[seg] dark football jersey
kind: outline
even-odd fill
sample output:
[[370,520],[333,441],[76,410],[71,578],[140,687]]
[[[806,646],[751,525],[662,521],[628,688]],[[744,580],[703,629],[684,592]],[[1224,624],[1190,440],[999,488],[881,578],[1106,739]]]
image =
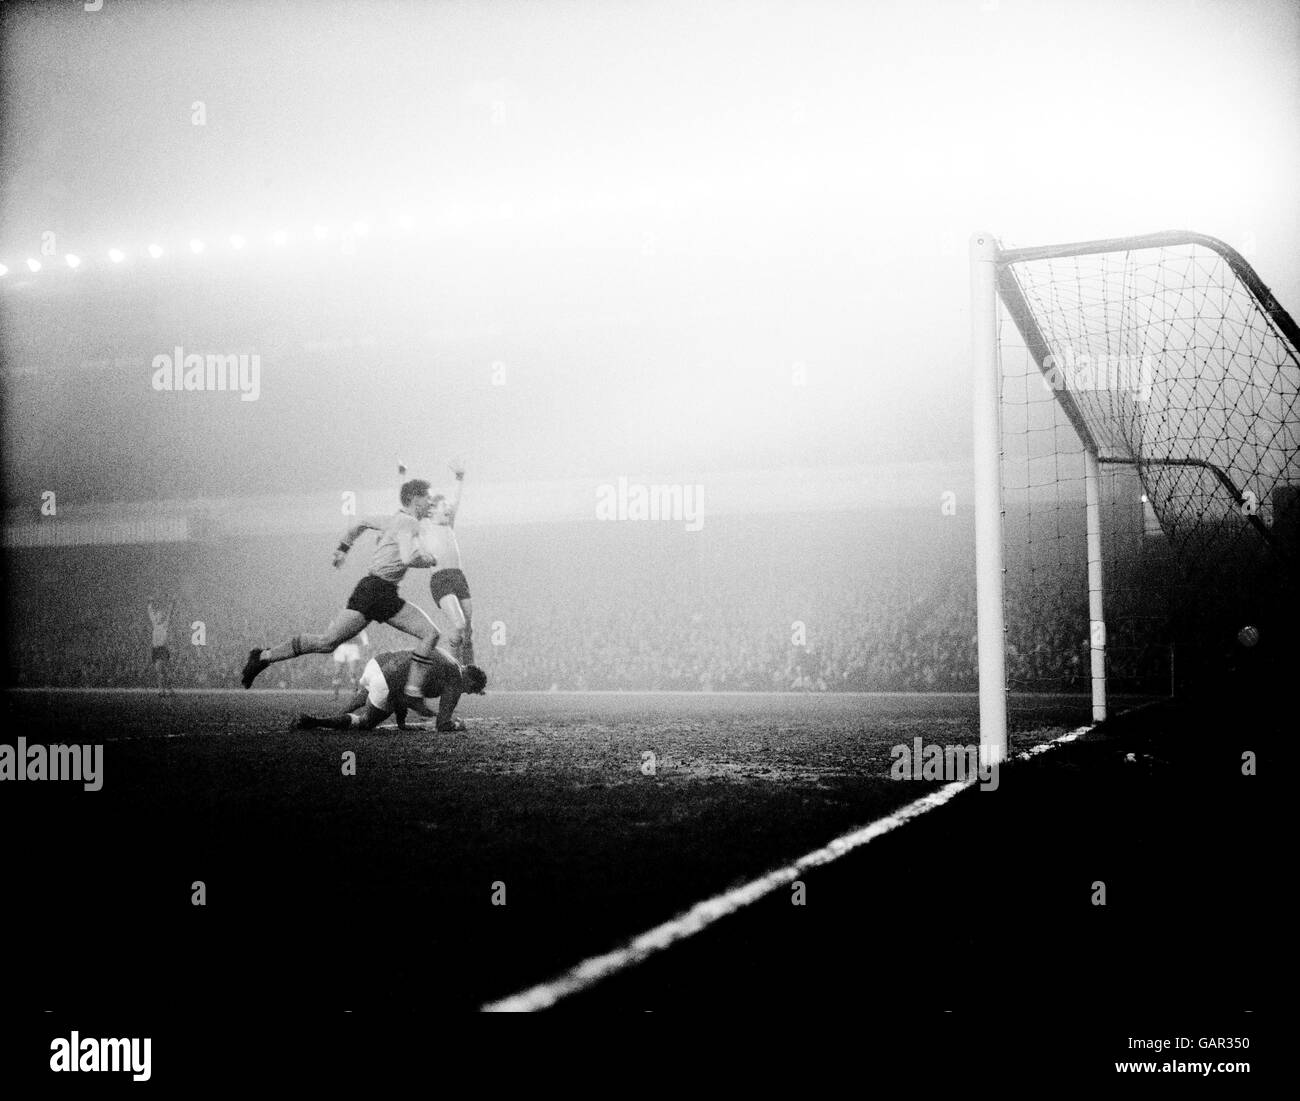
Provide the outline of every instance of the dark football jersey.
[[[382,652],[377,655],[376,660],[388,686],[390,700],[400,700],[403,695],[411,666],[412,650]],[[460,667],[441,650],[435,649],[431,658],[434,668],[432,684],[425,688],[425,697],[440,697],[445,688],[451,686],[460,687]]]

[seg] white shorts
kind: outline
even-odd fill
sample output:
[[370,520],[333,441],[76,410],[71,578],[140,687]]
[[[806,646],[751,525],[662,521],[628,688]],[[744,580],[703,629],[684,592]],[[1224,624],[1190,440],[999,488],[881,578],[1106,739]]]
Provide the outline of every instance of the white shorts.
[[377,709],[386,710],[390,709],[388,704],[389,694],[388,684],[376,659],[371,658],[364,668],[359,681],[359,686],[367,692],[367,701]]

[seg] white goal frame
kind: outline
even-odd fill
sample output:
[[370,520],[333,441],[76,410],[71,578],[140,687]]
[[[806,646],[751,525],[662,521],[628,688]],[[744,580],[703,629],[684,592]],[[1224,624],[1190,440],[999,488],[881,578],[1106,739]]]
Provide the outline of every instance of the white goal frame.
[[[1051,371],[1049,346],[1011,268],[1014,263],[1193,244],[1214,251],[1229,267],[1274,332],[1289,346],[1292,360],[1300,343],[1300,330],[1241,255],[1220,240],[1194,232],[1171,232],[1031,248],[1003,249],[993,235],[979,231],[970,238],[970,257],[973,387],[977,632],[981,762],[991,764],[1003,762],[1008,756],[1004,592],[1005,550],[1003,542],[1002,451],[1002,381],[999,339],[999,299],[1015,323],[1030,355],[1046,377]],[[1073,426],[1083,448],[1086,513],[1087,570],[1092,717],[1095,723],[1107,718],[1105,591],[1102,548],[1101,463],[1139,465],[1135,456],[1105,452],[1067,388],[1051,387],[1061,408]],[[1221,467],[1192,455],[1142,456],[1143,466],[1196,466],[1213,475],[1235,503],[1245,505],[1243,491]],[[1246,517],[1264,540],[1272,544],[1271,535],[1258,515]]]

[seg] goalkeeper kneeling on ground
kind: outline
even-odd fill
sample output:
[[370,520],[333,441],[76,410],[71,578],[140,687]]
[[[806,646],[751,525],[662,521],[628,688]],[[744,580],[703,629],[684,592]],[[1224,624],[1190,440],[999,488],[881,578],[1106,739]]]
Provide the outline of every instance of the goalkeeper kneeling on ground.
[[[384,652],[371,659],[363,670],[357,691],[342,714],[326,717],[299,714],[292,724],[292,729],[305,729],[372,730],[390,715],[395,715],[399,729],[406,729],[407,708],[404,702],[403,687],[406,683],[413,650]],[[462,694],[484,694],[487,678],[483,670],[473,665],[461,666],[442,649],[435,649],[431,658],[433,669],[431,681],[426,683],[426,699],[439,699],[436,730],[440,732],[461,732],[466,729],[465,722],[453,715]]]

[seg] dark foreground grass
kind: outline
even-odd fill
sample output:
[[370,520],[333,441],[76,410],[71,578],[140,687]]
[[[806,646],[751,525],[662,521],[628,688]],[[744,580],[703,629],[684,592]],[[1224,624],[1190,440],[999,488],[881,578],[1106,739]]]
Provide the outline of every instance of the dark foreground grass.
[[[791,891],[779,892],[689,941],[560,1004],[570,1011],[631,1009],[744,1011],[757,1006],[813,1011],[838,1003],[869,1019],[943,1008],[977,1021],[1005,1018],[1009,1043],[1027,1029],[1064,1035],[1073,1027],[1131,1029],[1133,1021],[1162,1021],[1156,1032],[1204,1033],[1225,1016],[1241,1029],[1241,1011],[1274,1009],[1291,996],[1275,958],[1289,910],[1283,820],[1273,805],[1285,776],[1281,753],[1291,720],[1281,712],[1201,703],[1165,705],[1116,719],[1079,741],[1004,769],[997,794],[969,790],[944,807],[804,878],[805,906],[792,906]],[[1243,775],[1243,753],[1258,754],[1258,775]]]
[[[687,909],[696,902],[777,867],[940,786],[889,780],[890,747],[898,743],[970,744],[978,739],[974,700],[962,697],[496,695],[466,704],[469,735],[287,733],[292,710],[330,710],[328,697],[252,693],[176,696],[67,693],[9,693],[6,741],[105,744],[104,790],[91,794],[72,784],[4,784],[1,823],[9,852],[6,886],[26,944],[12,990],[59,1005],[134,1001],[196,1007],[268,1001],[428,1011],[470,1009],[545,979]],[[1265,802],[1240,774],[1241,745],[1266,753],[1264,730],[1228,732],[1202,709],[1125,724],[1003,772],[999,793],[975,792],[807,878],[803,907],[783,891],[682,945],[563,1004],[574,1009],[817,1007],[839,999],[973,1005],[1008,996],[1046,1007],[1074,1007],[1118,986],[1140,997],[1258,996],[1258,980],[1232,968],[1233,949],[1267,903],[1259,864]],[[1013,748],[1026,748],[1080,722],[1078,701],[1037,701],[1016,706]],[[1091,905],[1096,880],[1106,882],[1106,907]],[[207,905],[191,905],[192,883],[203,881]],[[343,775],[344,754],[356,753],[355,775]]]

